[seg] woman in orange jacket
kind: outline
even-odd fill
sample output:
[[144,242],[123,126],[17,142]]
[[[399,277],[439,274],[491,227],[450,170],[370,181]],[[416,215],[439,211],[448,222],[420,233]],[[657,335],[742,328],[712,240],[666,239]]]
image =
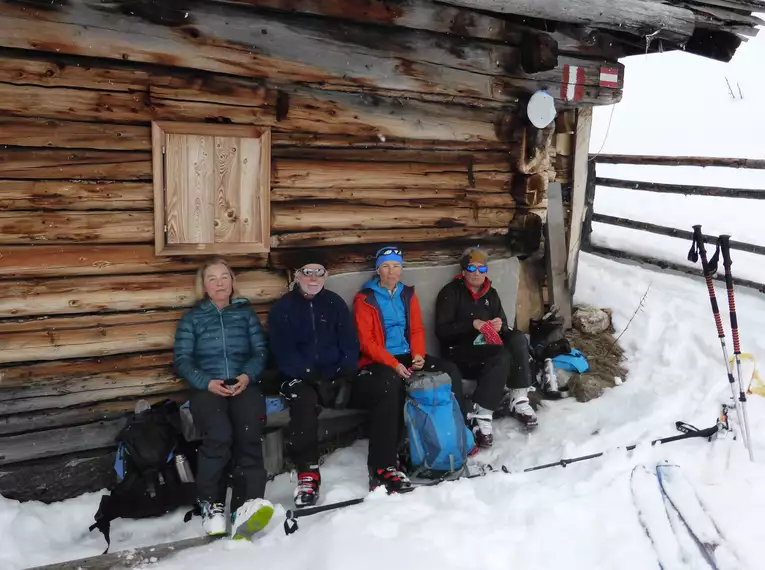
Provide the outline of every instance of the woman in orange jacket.
[[408,486],[407,477],[396,468],[398,436],[402,421],[403,404],[406,390],[404,381],[416,370],[440,371],[448,373],[452,380],[453,391],[464,416],[465,411],[462,390],[462,378],[458,368],[453,363],[425,354],[425,334],[419,302],[413,287],[403,285],[400,281],[403,261],[401,249],[390,245],[379,250],[376,255],[376,276],[365,283],[354,299],[353,309],[361,350],[359,365],[361,369],[353,383],[351,406],[368,409],[370,413],[370,441],[369,466],[371,486],[382,484],[393,490],[398,486]]

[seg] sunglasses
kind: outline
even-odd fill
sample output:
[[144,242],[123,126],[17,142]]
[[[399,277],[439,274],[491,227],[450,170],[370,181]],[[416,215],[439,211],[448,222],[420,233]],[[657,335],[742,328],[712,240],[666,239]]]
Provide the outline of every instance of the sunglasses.
[[403,256],[403,252],[401,249],[397,248],[386,248],[386,249],[379,251],[376,257],[385,256],[393,254],[401,256]]
[[478,267],[474,265],[471,264],[464,268],[470,273],[474,273],[477,271],[482,274],[484,274],[488,272],[488,267],[486,266],[482,266]]
[[314,276],[319,277],[324,277],[327,272],[325,268],[319,268],[315,269],[307,268],[302,268],[297,271],[305,276],[310,277]]

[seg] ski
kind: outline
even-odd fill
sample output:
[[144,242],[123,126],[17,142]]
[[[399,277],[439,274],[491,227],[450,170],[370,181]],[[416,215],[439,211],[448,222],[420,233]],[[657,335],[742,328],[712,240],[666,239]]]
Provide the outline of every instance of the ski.
[[701,502],[695,490],[677,465],[663,463],[656,466],[656,472],[661,490],[692,536],[699,549],[713,570],[730,570],[743,568],[734,551],[729,546],[715,522]]

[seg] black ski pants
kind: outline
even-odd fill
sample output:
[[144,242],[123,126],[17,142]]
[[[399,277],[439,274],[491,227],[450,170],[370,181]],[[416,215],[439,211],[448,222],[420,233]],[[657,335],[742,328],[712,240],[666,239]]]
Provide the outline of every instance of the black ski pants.
[[502,334],[503,345],[457,345],[448,350],[448,356],[457,366],[464,376],[477,379],[478,384],[472,398],[473,402],[492,411],[499,407],[505,386],[509,388],[525,388],[531,385],[531,369],[529,359],[529,346],[524,334],[515,329]]
[[202,433],[202,443],[198,451],[197,482],[197,493],[200,500],[224,503],[226,490],[226,469],[231,465],[233,477],[233,493],[231,507],[232,513],[247,500],[264,497],[266,482],[266,472],[264,468],[262,445],[262,435],[266,417],[265,399],[256,385],[250,384],[244,391],[234,397],[222,397],[207,391],[195,391],[190,398],[191,410],[194,421]]
[[[368,468],[372,471],[396,465],[398,447],[403,427],[403,409],[406,392],[404,379],[397,374],[395,370],[386,365],[375,363],[362,368],[352,383],[351,407],[368,410],[368,419],[367,432],[369,440]],[[452,363],[426,354],[423,370],[445,372],[450,375],[455,396],[464,414],[464,399],[462,389],[462,377],[457,367]],[[407,367],[411,366],[411,355],[397,355],[396,359]]]

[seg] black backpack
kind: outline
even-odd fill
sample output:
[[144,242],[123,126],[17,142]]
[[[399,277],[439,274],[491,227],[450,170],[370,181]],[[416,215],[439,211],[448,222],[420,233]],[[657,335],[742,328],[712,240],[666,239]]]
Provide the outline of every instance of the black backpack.
[[182,506],[194,506],[196,502],[196,489],[194,481],[182,482],[176,463],[176,456],[183,455],[194,473],[196,451],[181,435],[180,417],[178,405],[171,401],[158,403],[146,410],[131,416],[126,426],[122,429],[117,438],[118,446],[115,462],[115,470],[118,481],[109,494],[102,497],[91,531],[97,528],[103,533],[107,543],[107,553],[110,545],[110,522],[118,518],[143,518],[163,515]]

